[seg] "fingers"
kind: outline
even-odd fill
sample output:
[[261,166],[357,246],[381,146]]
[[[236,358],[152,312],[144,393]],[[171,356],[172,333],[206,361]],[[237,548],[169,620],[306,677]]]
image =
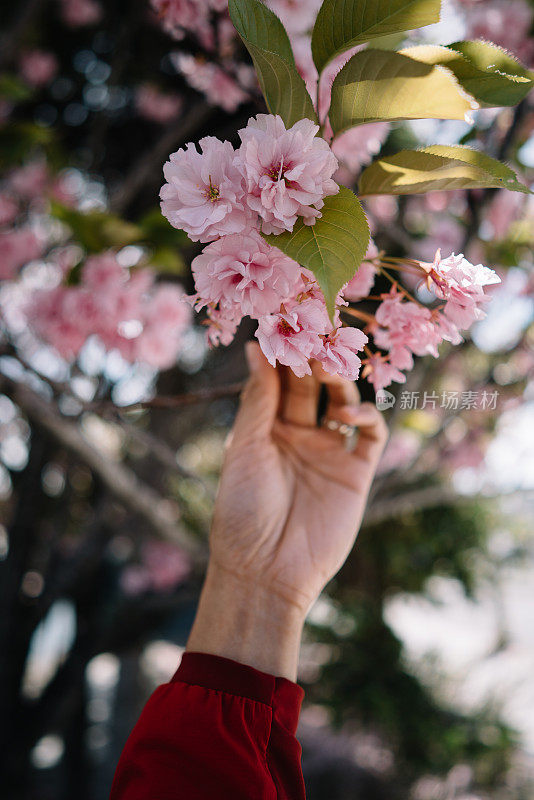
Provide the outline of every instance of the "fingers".
[[312,371],[318,382],[326,386],[328,395],[328,400],[326,416],[337,420],[336,413],[337,409],[342,406],[357,406],[360,402],[360,395],[356,384],[343,378],[338,375],[333,375],[326,373],[318,362],[314,362],[312,366]]
[[312,375],[306,375],[301,378],[296,377],[290,368],[283,368],[282,375],[282,392],[279,416],[283,421],[295,425],[310,427],[315,427],[317,423],[317,417],[320,386],[316,378]]
[[335,419],[358,428],[358,437],[355,448],[351,454],[367,462],[374,468],[378,463],[388,438],[388,428],[382,415],[373,403],[365,402],[356,406],[348,405],[336,407]]
[[276,416],[280,400],[280,379],[276,369],[270,366],[257,343],[253,342],[248,342],[245,347],[245,351],[250,373],[249,379],[241,396],[240,405],[233,429],[232,441],[237,441],[241,438],[261,438],[269,434]]

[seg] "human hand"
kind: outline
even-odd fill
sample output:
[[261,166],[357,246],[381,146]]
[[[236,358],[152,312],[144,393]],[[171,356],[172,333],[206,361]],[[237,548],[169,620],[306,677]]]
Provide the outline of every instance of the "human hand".
[[[240,408],[228,443],[215,508],[210,544],[211,555],[204,595],[204,618],[220,617],[216,608],[239,605],[240,635],[233,635],[232,653],[237,645],[242,660],[257,660],[259,648],[267,652],[265,624],[277,628],[268,639],[294,639],[290,631],[300,629],[308,609],[330,578],[339,570],[353,546],[361,522],[371,482],[387,438],[387,428],[375,405],[360,402],[356,384],[325,373],[315,364],[312,375],[297,379],[289,369],[271,367],[255,343],[247,344],[247,355],[251,376],[242,396]],[[328,398],[326,417],[358,428],[358,437],[353,451],[346,451],[344,435],[317,426],[317,407],[321,383],[327,384]],[[210,640],[227,637],[218,624],[208,623]],[[190,650],[198,646],[198,638],[193,635]]]

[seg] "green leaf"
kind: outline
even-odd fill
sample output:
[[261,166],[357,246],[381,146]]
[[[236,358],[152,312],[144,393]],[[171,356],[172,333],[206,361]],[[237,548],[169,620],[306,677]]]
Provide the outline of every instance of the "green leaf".
[[312,36],[312,51],[315,64],[319,73],[332,58],[353,46],[387,35],[422,27],[439,21],[441,0],[356,0],[324,0],[317,17]]
[[89,252],[98,252],[110,247],[120,247],[143,240],[143,233],[140,227],[124,220],[117,216],[107,212],[95,210],[83,213],[54,201],[51,204],[51,214],[70,228],[75,239]]
[[281,115],[287,128],[305,117],[317,122],[317,116],[304,81],[297,71],[289,39],[280,19],[259,0],[229,0],[230,16],[235,27],[251,55],[268,108],[271,113]]
[[247,46],[250,44],[278,55],[290,64],[295,65],[294,58],[289,38],[281,21],[261,0],[229,0],[229,12],[233,23],[237,31]]
[[23,163],[34,150],[51,147],[54,143],[55,133],[53,129],[45,127],[29,122],[9,123],[0,129],[0,166],[4,167],[9,164]]
[[137,222],[143,233],[143,238],[148,242],[170,248],[181,249],[185,247],[189,247],[191,243],[186,233],[182,230],[174,228],[162,214],[158,205],[152,209],[141,217]]
[[277,247],[300,264],[313,272],[323,292],[329,313],[332,319],[334,314],[336,298],[340,290],[354,275],[366,253],[370,234],[366,217],[360,204],[353,192],[341,185],[338,194],[326,198],[321,212],[323,216],[312,226],[305,225],[300,219],[292,231],[277,235],[267,235],[263,237],[272,245]]
[[0,97],[13,102],[25,101],[31,97],[33,92],[27,85],[16,76],[8,73],[4,73],[0,75]]
[[496,45],[482,41],[459,41],[446,47],[442,46],[426,45],[408,48],[399,52],[424,63],[444,66],[454,74],[462,87],[480,103],[487,106],[511,106],[520,102],[534,86],[534,73],[527,69],[511,55]]
[[476,105],[475,101],[468,97],[452,73],[442,67],[427,64],[400,53],[369,49],[355,54],[337,75],[333,83],[329,117],[335,135],[359,124],[381,120],[401,120],[427,118],[450,119],[465,119]]
[[434,145],[416,150],[403,151],[391,156],[379,159],[363,171],[360,179],[359,190],[362,195],[383,194],[397,195],[423,193],[428,191],[485,188],[503,188],[528,194],[530,190],[518,181],[514,171],[485,154],[467,147],[457,146]]
[[174,248],[165,246],[157,246],[148,259],[149,264],[157,269],[161,273],[180,275],[185,275],[185,263],[179,251]]

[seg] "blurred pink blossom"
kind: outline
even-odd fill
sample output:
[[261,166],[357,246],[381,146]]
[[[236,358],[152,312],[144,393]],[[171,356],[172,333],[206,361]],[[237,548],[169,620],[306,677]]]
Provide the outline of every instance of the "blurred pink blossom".
[[289,35],[306,33],[311,31],[313,27],[317,13],[322,3],[322,0],[267,0],[267,4],[271,9],[281,20]]
[[127,594],[134,595],[148,591],[165,592],[171,591],[182,582],[190,572],[191,566],[188,558],[184,552],[170,543],[150,540],[143,545],[140,556],[140,563],[126,566],[121,575],[121,584],[123,589]]
[[[191,87],[204,94],[207,99],[212,105],[220,107],[229,113],[235,112],[237,108],[249,99],[249,94],[240,84],[237,78],[222,69],[219,65],[185,53],[174,53],[171,57],[175,66],[184,76]],[[250,75],[249,69],[235,74]]]
[[0,226],[8,225],[16,218],[18,211],[18,206],[14,199],[9,195],[4,193],[0,193]]
[[13,170],[8,177],[8,184],[13,193],[23,200],[29,201],[42,198],[47,189],[50,177],[47,165],[44,161],[38,160],[28,162],[24,165]]
[[179,115],[183,106],[182,98],[178,94],[164,93],[155,86],[146,83],[139,86],[136,91],[135,103],[138,113],[146,119],[162,124],[169,123]]
[[44,248],[44,244],[30,228],[19,228],[0,232],[0,279],[4,280],[14,278],[19,269],[30,261],[39,257],[42,253]]
[[56,349],[59,354],[69,360],[75,358],[89,337],[96,334],[107,349],[118,349],[122,356],[129,361],[141,361],[159,369],[169,368],[175,361],[180,350],[183,333],[191,323],[191,308],[185,301],[185,291],[177,285],[161,283],[154,286],[154,275],[148,270],[139,271],[132,275],[118,263],[112,251],[89,257],[82,270],[80,284],[69,287],[60,286],[50,290],[41,290],[33,294],[26,308],[26,318],[34,332]]
[[58,63],[56,57],[53,53],[41,50],[35,49],[22,53],[20,60],[20,71],[23,78],[29,85],[38,88],[45,86],[50,83],[57,73],[58,67]]
[[73,28],[94,25],[100,21],[103,15],[103,10],[101,4],[95,0],[60,0],[61,4],[61,16],[64,23],[68,26]]
[[[345,299],[353,302],[361,300],[369,294],[373,286],[377,270],[376,266],[368,261],[363,261],[354,276],[342,291],[342,295]],[[374,258],[378,255],[378,251],[373,240],[371,238],[366,254],[365,258],[370,259]]]
[[364,368],[362,374],[373,386],[376,392],[389,385],[393,382],[402,383],[406,382],[406,376],[388,361],[387,357],[381,354],[377,353],[369,357],[364,362]]
[[468,0],[464,3],[467,26],[466,38],[471,39],[479,38],[493,42],[510,51],[528,64],[531,60],[534,53],[533,42],[529,37],[534,14],[534,9],[524,0]]

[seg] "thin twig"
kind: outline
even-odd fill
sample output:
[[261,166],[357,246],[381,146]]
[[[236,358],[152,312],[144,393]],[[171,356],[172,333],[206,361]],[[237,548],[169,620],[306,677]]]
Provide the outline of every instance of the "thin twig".
[[217,387],[212,387],[178,395],[168,396],[157,396],[149,400],[122,406],[117,406],[111,401],[105,400],[82,403],[84,410],[99,410],[108,408],[115,409],[121,412],[136,411],[144,409],[174,409],[238,395],[244,388],[246,382],[242,381]]

